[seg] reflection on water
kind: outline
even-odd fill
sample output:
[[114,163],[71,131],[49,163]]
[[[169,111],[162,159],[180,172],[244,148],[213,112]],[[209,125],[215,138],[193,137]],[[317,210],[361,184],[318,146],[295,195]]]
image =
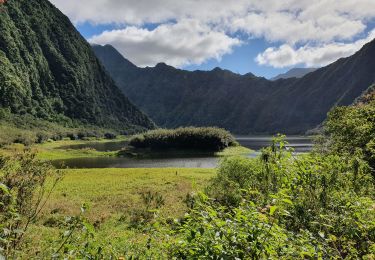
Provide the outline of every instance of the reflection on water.
[[[243,146],[251,149],[257,151],[272,144],[272,137],[270,136],[236,136],[236,140]],[[295,152],[298,153],[307,152],[311,150],[312,148],[312,142],[311,138],[307,137],[295,136],[291,136],[286,138],[286,140],[289,144],[286,146],[289,147],[294,148]]]
[[[57,160],[52,162],[55,166],[59,168],[63,166],[71,168],[216,168],[221,158],[204,155],[200,156],[196,155],[192,157],[191,153],[188,157],[182,155],[173,157],[141,159],[137,158],[121,157],[110,157],[88,158],[78,158],[63,160]],[[236,139],[241,145],[256,151],[256,152],[249,154],[248,157],[256,157],[259,153],[259,149],[269,146],[272,142],[272,137],[264,136],[237,136]],[[64,149],[78,149],[91,148],[100,151],[116,151],[122,149],[127,143],[125,142],[110,142],[106,143],[91,143],[79,145],[66,146]],[[287,146],[294,148],[296,153],[309,152],[312,147],[311,139],[306,137],[288,137],[286,141],[290,144]]]

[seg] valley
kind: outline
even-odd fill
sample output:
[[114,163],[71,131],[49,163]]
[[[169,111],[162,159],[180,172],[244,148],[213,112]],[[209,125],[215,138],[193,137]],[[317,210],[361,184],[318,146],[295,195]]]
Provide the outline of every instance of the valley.
[[104,46],[95,45],[91,46],[96,54],[122,91],[127,94],[131,101],[147,113],[158,126],[172,128],[182,126],[218,126],[229,130],[235,134],[273,134],[282,133],[290,135],[297,134],[303,134],[321,124],[332,107],[339,105],[349,105],[367,89],[375,80],[374,68],[375,44],[374,39],[352,56],[340,59],[333,63],[309,73],[301,78],[290,78],[273,81],[258,77],[250,73],[242,75],[218,68],[208,71],[187,71],[160,63],[153,67],[139,68],[124,57],[112,46],[108,45]]
[[[375,32],[370,1],[320,2],[325,9],[313,2],[247,1],[220,4],[216,1],[146,1],[0,0],[0,259],[182,259],[375,259]],[[251,68],[260,76],[244,71]]]

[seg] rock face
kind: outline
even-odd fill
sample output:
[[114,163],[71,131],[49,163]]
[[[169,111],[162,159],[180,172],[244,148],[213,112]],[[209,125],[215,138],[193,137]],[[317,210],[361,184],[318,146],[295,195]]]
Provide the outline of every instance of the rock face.
[[375,81],[375,41],[372,41],[351,57],[341,59],[325,67],[310,73],[299,79],[295,78],[272,81],[249,74],[241,75],[217,68],[211,71],[186,71],[173,68],[164,64],[159,64],[152,68],[139,68],[127,60],[111,46],[93,46],[94,51],[117,83],[133,102],[145,111],[158,125],[170,127],[195,125],[200,126],[217,126],[226,128],[235,133],[275,133],[280,132],[290,134],[302,133],[319,125],[326,117],[327,112],[335,105],[349,105],[366,89]]
[[65,16],[47,0],[10,0],[1,5],[0,24],[0,108],[6,108],[17,114],[30,114],[43,119],[57,121],[61,118],[69,118],[81,122],[101,126],[117,128],[152,128],[154,125],[152,121],[132,104],[119,89],[96,57],[90,46],[76,30],[67,17]]

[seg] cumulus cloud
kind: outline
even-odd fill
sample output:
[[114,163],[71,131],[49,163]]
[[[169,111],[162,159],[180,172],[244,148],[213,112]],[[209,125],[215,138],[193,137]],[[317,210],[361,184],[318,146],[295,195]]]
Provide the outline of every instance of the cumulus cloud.
[[[369,22],[375,20],[375,0],[239,0],[233,1],[219,0],[80,0],[50,0],[76,23],[109,24],[115,23],[118,27],[124,29],[106,32],[91,39],[103,43],[111,43],[129,56],[139,65],[154,64],[156,60],[162,59],[173,64],[180,64],[199,63],[212,57],[219,58],[225,53],[230,52],[239,41],[231,36],[239,33],[249,38],[260,38],[277,45],[259,56],[259,61],[264,58],[279,54],[279,62],[264,62],[259,64],[280,64],[293,64],[292,60],[305,64],[324,64],[328,61],[351,52],[349,46],[356,46],[354,42],[367,31]],[[186,20],[198,24],[199,33],[189,30],[186,26]],[[201,42],[207,51],[194,49],[195,42]],[[148,30],[144,26],[151,23],[159,26],[154,30]],[[187,37],[174,33],[182,30],[187,30]],[[185,47],[178,43],[173,44],[169,42],[178,40],[188,45]],[[214,38],[219,40],[219,46],[213,46]],[[188,37],[192,37],[193,43],[189,44]],[[321,56],[312,58],[313,53]]]
[[89,39],[89,43],[100,44],[110,44],[117,48],[124,56],[139,66],[152,66],[160,62],[165,62],[168,64],[179,67],[191,64],[200,64],[209,59],[213,58],[220,60],[223,55],[232,51],[233,47],[240,45],[241,41],[238,39],[229,37],[225,33],[217,31],[212,31],[209,26],[201,24],[194,20],[186,20],[173,24],[163,24],[152,30],[132,26],[119,30],[106,31]]
[[375,38],[375,30],[372,30],[366,38],[358,40],[352,43],[333,43],[316,46],[312,46],[308,45],[296,48],[288,44],[284,44],[276,48],[269,48],[267,49],[256,57],[256,61],[261,65],[269,65],[275,67],[284,67],[298,65],[304,65],[308,67],[314,67],[323,66],[335,61],[340,58],[350,56],[360,49],[363,45]]
[[271,42],[280,41],[292,44],[301,43],[305,43],[310,41],[321,42],[328,42],[340,40],[349,40],[361,33],[366,29],[366,22],[370,19],[375,17],[375,13],[370,10],[375,10],[375,1],[371,0],[310,0],[284,0],[280,1],[270,0],[265,0],[261,1],[252,1],[249,11],[245,15],[233,17],[230,25],[231,31],[236,31],[240,30],[252,36],[259,37],[263,37]]
[[170,21],[178,21],[182,19],[191,18],[217,27],[230,29],[234,31],[242,30],[252,36],[260,36],[272,41],[280,41],[297,42],[310,40],[323,41],[330,41],[336,39],[349,39],[366,29],[365,21],[375,17],[375,0],[369,0],[271,0],[238,0],[234,1],[220,0],[179,0],[105,0],[50,0],[55,4],[75,22],[90,22],[95,24],[114,23],[133,25],[142,25],[148,23],[164,23]]
[[196,18],[200,20],[213,21],[235,14],[241,13],[247,5],[248,0],[237,0],[232,2],[225,0],[78,0],[49,0],[53,3],[62,11],[69,16],[72,21],[76,23],[85,22],[91,22],[95,24],[110,23],[114,23],[138,25],[149,23],[162,23],[174,20],[179,20],[189,18]]

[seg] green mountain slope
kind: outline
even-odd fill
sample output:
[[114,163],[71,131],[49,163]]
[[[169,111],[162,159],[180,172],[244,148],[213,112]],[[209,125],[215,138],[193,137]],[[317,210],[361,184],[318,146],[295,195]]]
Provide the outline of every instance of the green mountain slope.
[[0,108],[8,109],[14,114],[22,115],[26,114],[45,120],[58,122],[68,118],[83,123],[102,127],[122,129],[136,129],[152,128],[154,125],[150,119],[133,105],[116,86],[101,64],[84,38],[79,34],[66,16],[46,0],[10,0],[1,6],[0,23]]
[[192,125],[203,126],[217,126],[226,128],[235,133],[272,133],[281,132],[289,134],[302,133],[317,126],[325,119],[328,111],[335,105],[349,105],[370,85],[375,82],[375,40],[365,46],[352,57],[341,59],[330,65],[315,71],[299,79],[283,79],[272,81],[249,74],[241,75],[217,68],[211,71],[186,71],[173,68],[164,64],[159,64],[153,68],[138,68],[125,59],[111,46],[92,46],[95,52],[119,86],[135,104],[142,108],[156,123],[162,126],[171,127]]

